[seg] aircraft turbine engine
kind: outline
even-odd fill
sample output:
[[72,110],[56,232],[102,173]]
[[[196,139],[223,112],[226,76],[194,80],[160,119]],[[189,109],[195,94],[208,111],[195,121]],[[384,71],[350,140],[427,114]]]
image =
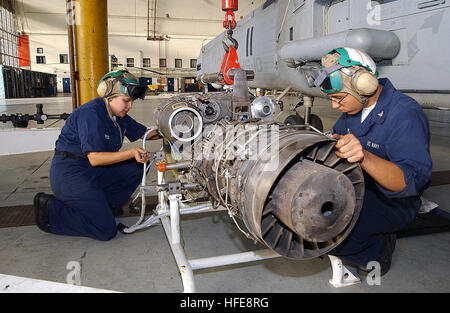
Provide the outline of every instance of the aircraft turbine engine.
[[258,119],[251,119],[244,121],[233,121],[226,118],[204,126],[203,136],[197,137],[190,146],[191,166],[186,176],[190,181],[203,185],[213,204],[225,206],[235,220],[240,229],[247,229],[246,235],[269,247],[284,257],[295,259],[304,259],[315,258],[328,252],[341,243],[353,228],[359,216],[362,205],[364,189],[364,178],[359,164],[351,164],[335,155],[335,141],[322,134],[297,126],[290,126]]

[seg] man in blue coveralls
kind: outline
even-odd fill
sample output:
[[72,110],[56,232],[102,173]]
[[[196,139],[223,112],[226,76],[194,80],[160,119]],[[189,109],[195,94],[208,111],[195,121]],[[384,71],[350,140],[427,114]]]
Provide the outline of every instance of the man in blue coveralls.
[[395,232],[409,224],[415,217],[421,204],[420,196],[429,185],[432,169],[432,162],[429,150],[429,142],[430,138],[428,121],[419,104],[411,98],[397,91],[388,79],[377,79],[376,63],[365,53],[351,48],[339,48],[330,52],[322,58],[321,68],[315,78],[314,85],[321,88],[323,92],[329,95],[334,109],[338,109],[343,113],[334,126],[332,138],[336,139],[336,154],[351,163],[359,163],[363,170],[365,181],[365,195],[360,217],[351,233],[340,245],[329,253],[338,256],[358,266],[358,272],[363,275],[370,271],[366,267],[371,260],[379,262],[382,275],[386,274],[390,267],[396,240]]
[[[125,136],[132,142],[144,137],[148,129],[127,115],[135,99],[145,97],[147,86],[141,86],[133,75],[126,71],[119,71],[106,74],[98,84],[97,92],[100,96],[76,109],[67,120],[56,143],[55,152],[50,171],[50,183],[55,196],[42,193],[35,194],[34,201],[36,225],[43,231],[56,234],[89,237],[99,240],[109,240],[115,237],[117,230],[115,216],[122,214],[121,208],[128,200],[141,181],[143,170],[142,163],[147,162],[149,158],[142,149],[136,148],[120,151]],[[148,134],[147,139],[159,139],[158,131],[154,130]]]

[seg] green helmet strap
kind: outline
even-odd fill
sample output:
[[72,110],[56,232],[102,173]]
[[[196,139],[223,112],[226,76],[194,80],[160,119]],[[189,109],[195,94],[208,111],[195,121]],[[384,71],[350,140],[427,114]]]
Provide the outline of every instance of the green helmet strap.
[[119,70],[117,71],[108,73],[102,77],[98,84],[98,85],[103,81],[109,78],[118,78],[121,83],[120,84],[120,90],[122,94],[126,94],[127,90],[126,84],[138,84],[138,81],[135,79],[131,79],[123,77],[124,72],[125,73],[130,73],[126,70]]
[[373,71],[368,65],[366,66],[359,62],[351,59],[346,49],[344,48],[338,48],[329,52],[330,55],[330,53],[334,53],[336,52],[340,54],[340,57],[338,61],[341,65],[345,67],[355,66],[360,66],[365,68],[371,72],[377,77],[379,76],[378,72],[377,70],[374,74]]
[[332,51],[330,52],[332,53],[336,52],[340,54],[340,57],[338,61],[342,66],[347,67],[353,66],[355,65],[359,66],[363,66],[360,62],[352,60],[349,56],[349,55],[346,49],[342,48],[339,48]]
[[99,84],[106,79],[111,77],[115,78],[123,76],[124,73],[129,73],[128,71],[124,70],[119,70],[119,71],[107,73],[107,74],[103,76],[99,82]]

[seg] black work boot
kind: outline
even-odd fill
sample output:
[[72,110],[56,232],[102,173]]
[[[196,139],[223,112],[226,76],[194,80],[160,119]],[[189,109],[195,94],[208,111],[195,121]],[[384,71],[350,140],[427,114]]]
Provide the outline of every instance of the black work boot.
[[33,204],[35,209],[35,221],[38,228],[45,232],[50,233],[49,216],[51,199],[56,198],[52,195],[49,195],[42,192],[38,192],[35,196],[33,200]]
[[[386,274],[389,270],[391,265],[393,252],[394,252],[396,243],[396,234],[383,234],[383,241],[381,250],[376,260],[380,265],[380,275],[382,276]],[[359,266],[357,271],[361,276],[365,276],[369,274],[373,269],[368,269],[362,266]]]

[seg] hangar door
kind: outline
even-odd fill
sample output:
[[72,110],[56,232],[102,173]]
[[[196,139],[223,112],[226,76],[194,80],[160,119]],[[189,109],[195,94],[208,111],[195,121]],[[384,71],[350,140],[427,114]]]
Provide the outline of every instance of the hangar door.
[[349,27],[349,0],[336,0],[331,2],[331,3],[328,7],[325,12],[326,16],[326,23],[327,29],[326,34],[331,34],[341,32],[347,30]]

